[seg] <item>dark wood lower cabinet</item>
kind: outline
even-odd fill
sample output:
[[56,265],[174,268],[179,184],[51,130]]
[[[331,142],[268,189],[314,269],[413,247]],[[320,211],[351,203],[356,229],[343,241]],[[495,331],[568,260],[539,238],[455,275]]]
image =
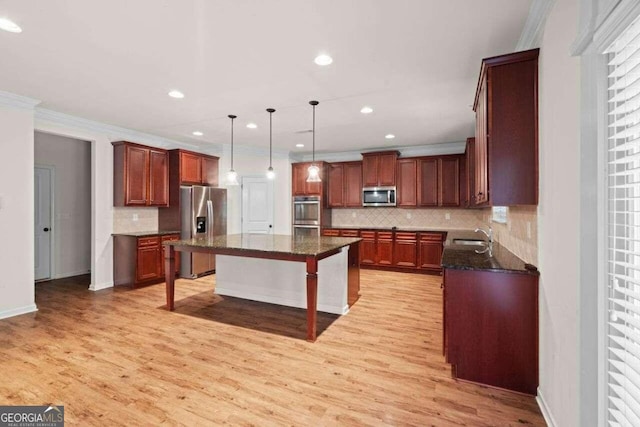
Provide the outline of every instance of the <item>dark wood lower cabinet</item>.
[[360,236],[362,239],[360,247],[360,261],[361,265],[376,265],[377,252],[376,231],[361,231]]
[[[128,285],[134,287],[163,282],[164,280],[164,247],[161,243],[168,240],[179,240],[179,234],[171,234],[167,235],[156,235],[140,237],[127,235],[114,235],[114,285]],[[179,272],[179,260],[178,265],[176,272]]]
[[452,365],[452,373],[457,378],[534,395],[538,385],[538,275],[446,269],[444,275],[444,350],[446,361]]
[[419,268],[435,271],[441,271],[441,264],[443,249],[444,236],[440,233],[420,233],[419,250]]
[[418,266],[417,259],[418,261],[417,233],[397,232],[395,236],[394,249],[394,264],[396,267],[417,268]]
[[376,232],[377,242],[377,251],[376,264],[382,266],[393,266],[393,258],[394,248],[393,243],[394,241],[393,236],[393,232]]

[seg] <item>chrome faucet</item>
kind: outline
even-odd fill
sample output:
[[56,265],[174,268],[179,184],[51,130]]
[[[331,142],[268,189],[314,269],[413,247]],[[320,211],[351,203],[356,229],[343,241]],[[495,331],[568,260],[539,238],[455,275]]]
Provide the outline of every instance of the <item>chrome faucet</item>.
[[491,227],[489,225],[488,232],[483,229],[479,228],[476,228],[475,231],[476,233],[481,232],[486,235],[486,236],[488,240],[488,244],[486,248],[482,250],[475,250],[476,253],[481,254],[488,252],[489,257],[492,257],[493,247],[493,231]]

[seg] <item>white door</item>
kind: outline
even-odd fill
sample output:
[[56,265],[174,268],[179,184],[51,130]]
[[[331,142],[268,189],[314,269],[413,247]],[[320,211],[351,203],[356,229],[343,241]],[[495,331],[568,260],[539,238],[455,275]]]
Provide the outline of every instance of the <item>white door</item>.
[[273,181],[266,178],[258,177],[242,177],[242,233],[254,233],[267,234],[273,232],[273,214],[274,210]]
[[52,170],[49,168],[35,167],[35,175],[34,179],[35,191],[34,221],[35,229],[35,280],[47,279],[51,277],[51,228],[52,196]]

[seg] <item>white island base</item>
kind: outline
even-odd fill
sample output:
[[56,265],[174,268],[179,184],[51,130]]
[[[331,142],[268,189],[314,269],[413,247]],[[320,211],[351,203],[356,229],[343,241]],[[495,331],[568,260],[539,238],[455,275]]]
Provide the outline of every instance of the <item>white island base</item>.
[[[216,281],[215,294],[299,308],[307,309],[306,275],[306,265],[302,262],[287,261],[224,255],[217,254],[216,259]],[[348,298],[348,246],[343,248],[336,254],[318,261],[317,310],[323,312],[341,315],[345,314],[349,311]]]

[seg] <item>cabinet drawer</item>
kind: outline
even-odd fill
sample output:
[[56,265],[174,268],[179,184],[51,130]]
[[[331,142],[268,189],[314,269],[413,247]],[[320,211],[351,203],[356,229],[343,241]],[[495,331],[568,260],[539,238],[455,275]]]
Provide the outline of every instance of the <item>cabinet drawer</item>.
[[161,237],[162,242],[169,241],[173,241],[180,240],[180,236],[176,234],[174,235],[165,235]]
[[374,231],[361,231],[360,233],[360,237],[367,239],[375,239],[376,235],[376,232]]
[[420,240],[425,241],[438,241],[443,242],[444,238],[443,234],[439,233],[420,233]]
[[377,232],[377,235],[379,239],[385,239],[392,240],[393,238],[393,232]]
[[322,230],[322,236],[334,237],[338,237],[340,233],[339,230],[333,229],[326,229]]
[[413,232],[396,232],[396,240],[413,240],[413,241],[417,240],[417,233]]
[[340,236],[345,237],[359,237],[359,233],[358,230],[340,230]]
[[158,235],[153,237],[150,237],[138,238],[138,242],[137,240],[138,247],[157,246],[160,242]]

